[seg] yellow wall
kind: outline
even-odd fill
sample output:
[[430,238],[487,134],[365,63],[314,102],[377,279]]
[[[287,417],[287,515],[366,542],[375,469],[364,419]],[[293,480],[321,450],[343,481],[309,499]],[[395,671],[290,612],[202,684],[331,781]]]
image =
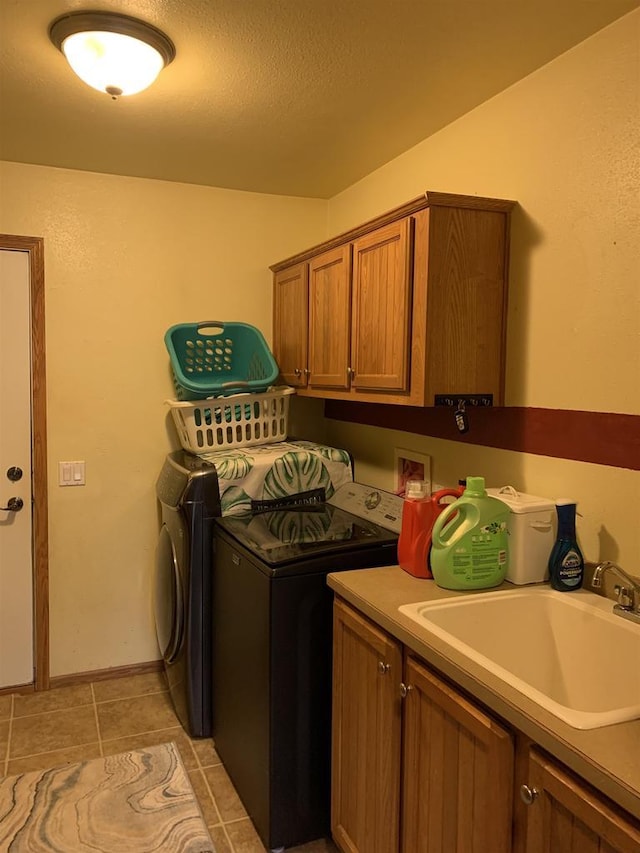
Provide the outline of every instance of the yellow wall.
[[[640,414],[640,175],[638,148],[640,125],[638,57],[640,13],[634,11],[329,201],[329,232],[339,233],[428,189],[515,199],[520,206],[513,218],[506,395],[508,405]],[[469,474],[484,474],[491,485],[510,483],[522,491],[554,498],[568,495],[579,501],[579,534],[587,558],[619,560],[628,571],[640,574],[640,472],[496,450],[331,422],[327,439],[354,451],[359,479],[392,489],[393,447],[401,446],[432,454],[434,479],[448,485]]]
[[[8,163],[0,164],[0,232],[45,237],[50,502],[51,668],[52,676],[150,660],[158,657],[152,614],[152,576],[158,520],[153,484],[173,437],[162,401],[172,393],[163,333],[172,323],[219,318],[249,321],[271,336],[270,264],[429,189],[514,198],[522,205],[514,218],[507,394],[509,404],[638,413],[638,317],[637,180],[638,98],[637,50],[638,14],[628,16],[329,201],[288,198]],[[494,450],[328,421],[326,438],[353,451],[360,480],[392,489],[393,447],[409,447],[434,456],[434,479],[447,484],[474,472],[539,495],[576,497],[581,505],[580,533],[587,557],[619,559],[630,571],[638,571],[640,486],[637,472]],[[294,433],[322,437],[321,403],[299,400],[292,402]],[[86,487],[57,488],[57,460],[87,460]]]
[[[0,163],[0,232],[44,237],[45,249],[50,537],[51,669],[52,676],[152,660],[158,657],[152,609],[152,583],[158,524],[154,487],[164,456],[175,439],[162,401],[172,396],[168,357],[162,334],[171,324],[206,319],[241,320],[257,326],[271,339],[271,263],[324,236],[327,202],[264,195],[42,167]],[[58,488],[58,460],[86,460],[85,487]]]

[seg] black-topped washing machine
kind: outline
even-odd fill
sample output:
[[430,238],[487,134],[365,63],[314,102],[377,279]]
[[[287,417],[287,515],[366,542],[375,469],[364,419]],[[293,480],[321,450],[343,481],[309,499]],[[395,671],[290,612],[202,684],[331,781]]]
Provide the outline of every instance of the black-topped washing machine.
[[210,461],[183,451],[176,451],[167,456],[156,484],[156,494],[161,506],[162,522],[156,553],[155,611],[157,637],[175,710],[185,730],[193,737],[209,737],[212,729],[211,678],[211,582],[213,518],[220,515],[219,489],[216,468]]
[[325,579],[329,572],[396,564],[403,499],[359,483],[343,484],[327,502],[319,505],[215,519],[215,570],[213,582],[213,645],[212,678],[216,698],[213,719],[213,735],[217,750],[267,850],[301,844],[330,833],[330,754],[331,720],[332,595]]

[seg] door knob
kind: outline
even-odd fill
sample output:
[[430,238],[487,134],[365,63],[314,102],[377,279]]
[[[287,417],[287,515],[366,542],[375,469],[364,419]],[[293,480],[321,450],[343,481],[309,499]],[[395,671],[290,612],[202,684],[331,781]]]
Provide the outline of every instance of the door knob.
[[8,505],[5,507],[0,507],[0,510],[5,511],[12,512],[16,512],[20,511],[24,507],[24,503],[22,499],[18,497],[11,497],[8,501]]

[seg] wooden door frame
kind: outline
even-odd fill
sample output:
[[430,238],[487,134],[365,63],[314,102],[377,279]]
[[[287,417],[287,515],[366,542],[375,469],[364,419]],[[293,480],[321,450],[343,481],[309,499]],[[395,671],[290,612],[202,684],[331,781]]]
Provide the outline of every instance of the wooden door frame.
[[48,530],[47,453],[46,408],[45,301],[44,294],[44,238],[0,234],[0,249],[26,251],[29,257],[30,282],[31,342],[31,414],[32,436],[31,448],[32,482],[32,550],[33,572],[34,636],[34,690],[45,690],[49,688],[50,671],[49,664],[49,585]]

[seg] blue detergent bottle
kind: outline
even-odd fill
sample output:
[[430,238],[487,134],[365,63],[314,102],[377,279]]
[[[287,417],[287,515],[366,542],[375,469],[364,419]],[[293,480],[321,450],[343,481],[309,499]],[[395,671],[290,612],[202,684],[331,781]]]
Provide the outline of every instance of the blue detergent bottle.
[[562,499],[556,501],[556,507],[558,522],[558,528],[557,537],[549,558],[549,569],[550,583],[553,589],[560,591],[572,591],[580,589],[583,583],[584,569],[584,559],[577,542],[576,531],[576,502],[569,500]]

